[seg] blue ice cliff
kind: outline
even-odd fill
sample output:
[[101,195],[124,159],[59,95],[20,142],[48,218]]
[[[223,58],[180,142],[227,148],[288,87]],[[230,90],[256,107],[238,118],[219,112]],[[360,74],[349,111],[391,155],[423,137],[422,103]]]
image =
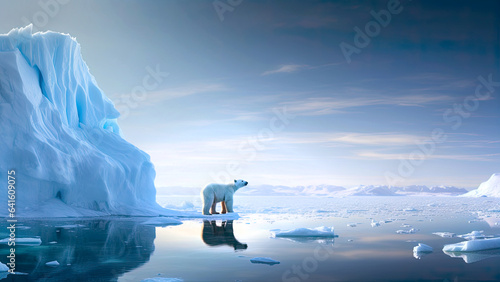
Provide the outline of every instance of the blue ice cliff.
[[66,34],[48,32],[32,34],[32,26],[19,29],[14,29],[6,35],[0,35],[0,171],[4,180],[0,190],[0,216],[7,216],[7,171],[15,170],[16,216],[33,217],[97,216],[104,215],[171,215],[175,213],[161,208],[156,202],[156,192],[154,184],[155,171],[148,155],[122,138],[116,119],[120,116],[113,104],[99,88],[81,55],[80,46],[75,39]]

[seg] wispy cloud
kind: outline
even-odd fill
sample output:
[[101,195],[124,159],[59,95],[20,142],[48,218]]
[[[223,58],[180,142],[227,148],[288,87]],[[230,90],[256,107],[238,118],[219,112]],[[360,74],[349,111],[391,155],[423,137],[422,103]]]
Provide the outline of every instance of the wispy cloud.
[[165,89],[159,91],[153,92],[148,93],[146,101],[150,103],[157,103],[162,101],[184,97],[189,96],[201,94],[211,92],[223,91],[227,91],[229,89],[225,86],[220,84],[199,84],[197,85],[187,86],[175,88]]
[[322,68],[326,67],[339,65],[343,63],[327,63],[329,64],[315,65],[317,66],[311,65],[301,65],[293,64],[283,65],[275,69],[266,71],[261,74],[263,76],[280,73],[291,73],[296,72],[301,70],[312,69]]
[[382,96],[374,97],[336,98],[330,97],[313,97],[294,101],[284,102],[283,105],[286,106],[288,111],[298,115],[325,115],[345,112],[344,109],[358,107],[383,105],[402,106],[422,106],[426,104],[441,102],[446,101],[450,101],[452,98],[446,95],[439,95],[435,96],[429,95],[407,95],[409,96],[395,97]]
[[[456,160],[459,161],[496,161],[500,155],[500,154],[478,154],[474,155],[452,154],[446,155],[442,154],[438,155],[439,154],[433,154],[431,155],[426,155],[422,158],[426,160],[431,159]],[[372,160],[400,160],[409,158],[409,154],[386,153],[370,152],[361,152],[356,154],[356,158]]]
[[262,73],[263,76],[268,75],[280,73],[290,73],[295,72],[303,68],[308,67],[304,65],[294,65],[290,64],[288,65],[284,65],[280,67],[277,69],[269,70]]
[[418,140],[422,140],[424,137],[417,135],[390,133],[364,133],[352,132],[326,133],[318,132],[312,133],[302,133],[284,134],[281,136],[276,138],[276,142],[280,143],[297,144],[305,144],[322,143],[328,146],[333,146],[345,144],[352,145],[379,146],[401,146],[414,145]]

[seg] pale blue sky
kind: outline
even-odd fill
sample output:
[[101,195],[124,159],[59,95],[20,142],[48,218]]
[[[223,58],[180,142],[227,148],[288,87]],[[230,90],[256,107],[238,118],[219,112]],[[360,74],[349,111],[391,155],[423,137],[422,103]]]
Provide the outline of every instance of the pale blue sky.
[[[150,154],[157,171],[156,186],[200,186],[214,181],[214,175],[245,179],[252,184],[276,184],[293,185],[326,184],[349,186],[361,184],[387,184],[387,172],[402,176],[396,184],[453,185],[463,187],[475,187],[500,169],[500,103],[498,97],[500,86],[487,98],[472,100],[481,75],[500,82],[500,18],[497,14],[500,4],[495,1],[423,1],[415,2],[401,1],[401,13],[391,15],[391,21],[348,63],[339,46],[343,42],[354,45],[355,27],[363,28],[374,19],[370,12],[386,9],[388,1],[305,1],[243,1],[231,11],[225,12],[221,21],[211,1],[53,1],[49,3],[63,3],[43,8],[38,1],[0,1],[0,32],[5,33],[32,20],[38,30],[51,30],[69,33],[80,42],[84,58],[100,86],[119,108],[129,112],[118,120],[127,140]],[[434,129],[441,129],[447,137],[445,141],[435,144],[435,149],[416,165],[402,165],[411,153],[420,151],[415,142],[429,139]],[[144,84],[145,78],[149,89],[142,100],[131,94]],[[293,115],[286,124],[276,118],[275,109]],[[162,73],[158,82],[147,77],[153,68]],[[457,110],[466,101],[469,110]],[[448,109],[453,112],[443,117]]]

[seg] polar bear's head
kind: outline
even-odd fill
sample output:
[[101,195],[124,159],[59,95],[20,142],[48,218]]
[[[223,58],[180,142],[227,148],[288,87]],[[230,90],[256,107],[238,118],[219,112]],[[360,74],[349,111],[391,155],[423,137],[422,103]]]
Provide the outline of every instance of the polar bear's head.
[[235,189],[236,188],[238,189],[245,186],[248,185],[248,182],[240,179],[241,180],[234,180]]

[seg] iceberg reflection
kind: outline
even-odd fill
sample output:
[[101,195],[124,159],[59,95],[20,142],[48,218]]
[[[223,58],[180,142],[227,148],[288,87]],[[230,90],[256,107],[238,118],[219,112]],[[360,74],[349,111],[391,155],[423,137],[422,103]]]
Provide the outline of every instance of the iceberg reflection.
[[[26,222],[25,225],[32,228],[18,230],[17,238],[28,237],[40,237],[42,244],[38,246],[16,246],[16,272],[28,273],[23,278],[32,281],[46,280],[69,281],[74,281],[78,279],[100,281],[116,281],[119,276],[140,266],[149,261],[150,257],[154,250],[155,227],[141,224],[145,219],[124,218],[120,219],[78,220],[77,224],[62,225],[60,221],[41,222],[41,221]],[[56,260],[60,265],[56,267],[48,267],[45,263]],[[8,249],[3,247],[0,251],[0,256],[7,255]]]
[[480,261],[489,258],[496,257],[500,257],[500,249],[495,249],[493,250],[489,250],[473,252],[452,252],[444,251],[444,253],[451,257],[456,258],[461,258],[467,263],[472,263]]

